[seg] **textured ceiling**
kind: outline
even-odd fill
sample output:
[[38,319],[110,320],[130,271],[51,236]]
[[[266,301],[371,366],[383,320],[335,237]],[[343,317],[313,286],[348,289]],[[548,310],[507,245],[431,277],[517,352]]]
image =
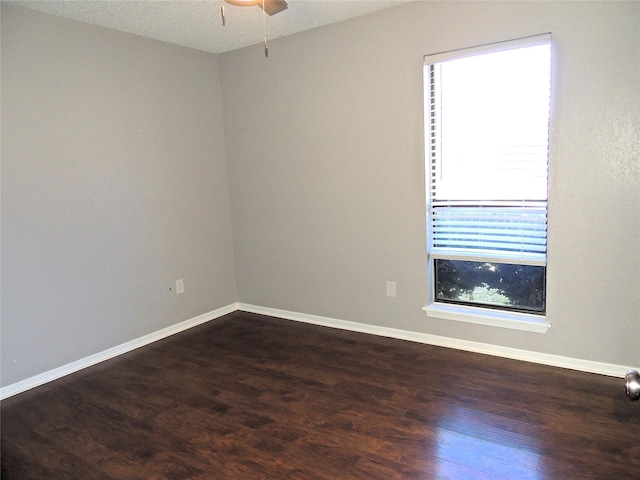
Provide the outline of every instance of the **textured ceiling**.
[[[5,2],[28,8],[158,40],[214,53],[222,53],[262,42],[264,37],[262,10],[258,7],[241,7],[225,4],[226,26],[222,26],[220,8],[223,0],[28,0]],[[391,7],[415,0],[287,0],[289,6],[287,10],[266,18],[268,38],[273,39]]]

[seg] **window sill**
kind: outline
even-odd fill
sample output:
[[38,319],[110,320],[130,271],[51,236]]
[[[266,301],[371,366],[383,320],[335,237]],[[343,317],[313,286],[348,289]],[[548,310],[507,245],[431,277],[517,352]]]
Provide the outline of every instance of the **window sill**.
[[535,315],[524,313],[501,311],[475,307],[471,307],[439,303],[433,303],[422,308],[428,316],[436,318],[484,325],[540,333],[546,333],[551,326],[548,322],[545,316]]

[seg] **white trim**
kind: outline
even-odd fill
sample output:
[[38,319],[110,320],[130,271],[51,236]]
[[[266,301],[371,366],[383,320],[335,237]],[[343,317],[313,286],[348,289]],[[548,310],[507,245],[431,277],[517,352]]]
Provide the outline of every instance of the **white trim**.
[[241,303],[235,303],[212,311],[95,354],[4,387],[0,388],[0,401],[7,398],[52,381],[162,339],[237,311],[242,311],[270,316],[322,326],[404,340],[524,361],[622,378],[629,369],[640,370],[640,366],[632,367],[554,355],[440,336],[325,317]]
[[495,309],[488,309],[476,307],[439,303],[435,302],[422,308],[429,317],[484,325],[539,333],[546,333],[551,326],[545,316],[516,312],[503,311]]
[[615,377],[624,378],[626,372],[631,369],[640,370],[640,368],[554,355],[483,343],[463,340],[453,338],[372,325],[349,321],[271,308],[239,303],[238,310],[328,327],[382,336],[432,345],[518,360]]
[[73,373],[141,347],[215,319],[238,310],[238,303],[229,305],[168,327],[95,354],[89,356],[7,386],[0,388],[0,400],[7,398]]

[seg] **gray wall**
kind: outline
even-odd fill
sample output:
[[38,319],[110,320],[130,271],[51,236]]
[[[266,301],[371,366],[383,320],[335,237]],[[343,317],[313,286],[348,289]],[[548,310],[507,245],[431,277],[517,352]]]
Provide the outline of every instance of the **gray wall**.
[[[219,78],[215,56],[2,4],[2,386],[10,384],[230,304],[236,300]],[[185,293],[179,296],[169,289],[179,277],[185,280]]]
[[[640,307],[640,198],[638,118],[640,111],[640,4],[636,2],[503,2],[419,2],[270,42],[270,57],[266,60],[259,45],[217,57],[2,4],[2,279],[2,386],[7,385],[236,302],[621,365],[639,365]],[[426,318],[421,309],[427,300],[426,283],[422,96],[422,55],[549,31],[553,34],[556,59],[552,135],[548,314],[554,327],[545,335]],[[186,294],[178,296],[168,290],[177,278],[185,278]],[[398,298],[385,297],[385,280],[397,281]]]
[[[219,56],[239,301],[249,304],[601,362],[639,366],[640,308],[640,179],[639,175],[640,3],[636,2],[419,2],[270,42],[270,58],[262,59],[259,45]],[[549,229],[548,317],[553,326],[546,335],[427,318],[421,310],[427,299],[423,146],[422,55],[552,31],[555,55]],[[397,299],[385,297],[385,280],[397,281]]]

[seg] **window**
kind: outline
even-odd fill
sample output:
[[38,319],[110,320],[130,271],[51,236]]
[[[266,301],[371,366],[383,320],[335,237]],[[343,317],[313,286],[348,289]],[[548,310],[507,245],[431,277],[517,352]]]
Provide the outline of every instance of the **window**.
[[545,317],[546,305],[547,201],[551,64],[550,34],[546,34],[513,41],[425,56],[425,106],[428,238],[430,301],[427,311],[455,311],[462,314],[536,321]]

